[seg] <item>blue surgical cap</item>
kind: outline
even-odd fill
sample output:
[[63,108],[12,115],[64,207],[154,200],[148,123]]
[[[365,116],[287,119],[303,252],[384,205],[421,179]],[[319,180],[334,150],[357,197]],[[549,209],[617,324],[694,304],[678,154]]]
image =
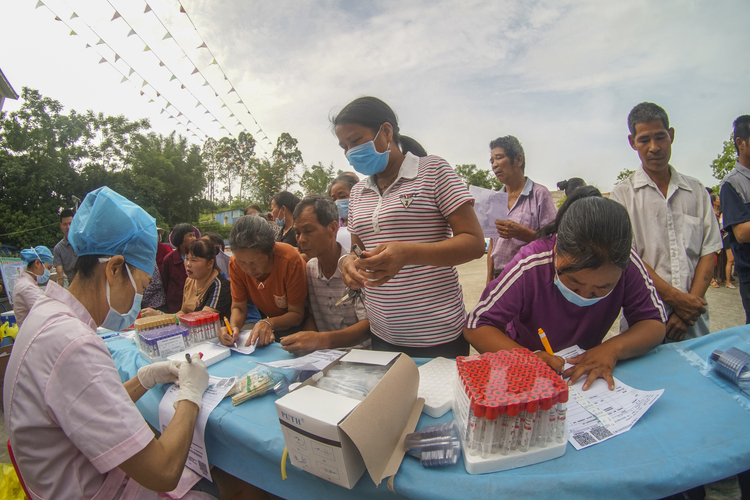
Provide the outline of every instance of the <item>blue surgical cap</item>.
[[27,265],[36,260],[39,259],[42,263],[51,264],[53,263],[53,257],[51,251],[45,246],[38,246],[32,248],[21,250],[20,255],[21,260]]
[[69,230],[68,239],[78,256],[91,255],[100,255],[107,256],[122,255],[126,262],[151,275],[154,270],[158,239],[155,220],[140,207],[109,188],[104,186],[87,194],[74,217]]

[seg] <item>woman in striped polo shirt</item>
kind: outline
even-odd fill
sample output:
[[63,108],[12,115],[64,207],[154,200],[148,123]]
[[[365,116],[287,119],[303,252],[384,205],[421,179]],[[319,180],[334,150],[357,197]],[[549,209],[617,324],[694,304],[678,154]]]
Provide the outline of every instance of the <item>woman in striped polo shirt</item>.
[[473,201],[464,184],[444,158],[428,155],[416,141],[400,134],[395,114],[387,104],[375,97],[361,97],[346,105],[332,121],[337,138],[353,168],[367,177],[354,186],[350,194],[348,227],[354,243],[366,250],[361,260],[352,255],[342,257],[340,264],[344,282],[353,289],[366,289],[365,300],[372,333],[372,349],[377,350],[400,351],[416,357],[452,357],[469,354],[469,347],[462,335],[462,325],[465,315],[462,292],[454,266],[482,257],[484,253],[484,239],[472,206]]

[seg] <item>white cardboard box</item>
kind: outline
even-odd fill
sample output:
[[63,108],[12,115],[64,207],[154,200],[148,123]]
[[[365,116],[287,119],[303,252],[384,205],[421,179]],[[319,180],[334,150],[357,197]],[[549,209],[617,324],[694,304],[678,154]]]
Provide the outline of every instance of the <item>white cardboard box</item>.
[[403,446],[405,436],[415,430],[425,400],[417,397],[419,382],[419,372],[413,360],[404,354],[393,353],[389,356],[377,351],[354,351],[328,366],[323,372],[338,363],[353,362],[373,364],[388,364],[388,360],[396,359],[384,377],[362,402],[314,387],[311,380],[306,381],[303,385],[276,401],[277,412],[292,465],[327,480],[350,489],[355,485],[366,469],[377,486],[385,478],[395,475],[405,454]]

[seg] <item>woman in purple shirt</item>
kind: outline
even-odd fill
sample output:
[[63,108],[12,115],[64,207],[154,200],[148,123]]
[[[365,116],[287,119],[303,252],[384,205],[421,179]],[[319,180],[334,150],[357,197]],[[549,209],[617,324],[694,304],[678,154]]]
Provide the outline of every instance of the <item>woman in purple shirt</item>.
[[[564,359],[546,354],[538,333],[539,327],[544,330],[554,352],[576,345],[587,350],[585,354],[566,360],[575,366],[562,373],[573,383],[583,376],[589,375],[582,389],[586,390],[599,377],[606,379],[611,389],[615,389],[612,372],[618,360],[641,355],[659,344],[664,338],[666,316],[663,305],[642,261],[632,249],[632,230],[627,211],[616,202],[603,198],[596,188],[585,187],[577,190],[561,208],[555,222],[539,230],[540,238],[521,249],[500,275],[484,291],[481,299],[466,321],[465,337],[480,353],[517,348],[528,348],[555,370],[562,371]],[[631,328],[620,335],[601,342],[618,316],[621,308]]]

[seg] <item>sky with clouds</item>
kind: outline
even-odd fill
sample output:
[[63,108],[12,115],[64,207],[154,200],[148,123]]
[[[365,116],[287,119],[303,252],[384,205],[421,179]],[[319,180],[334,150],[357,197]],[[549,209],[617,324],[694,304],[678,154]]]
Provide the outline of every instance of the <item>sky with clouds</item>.
[[[640,161],[627,142],[627,114],[637,102],[654,101],[665,108],[676,131],[671,164],[710,186],[717,184],[709,167],[731,132],[731,123],[738,115],[750,113],[746,55],[750,40],[750,2],[743,0],[522,1],[359,1],[307,0],[247,1],[181,0],[197,33],[176,0],[148,0],[154,12],[145,14],[143,0],[42,0],[51,8],[35,8],[36,0],[21,0],[4,4],[0,44],[0,68],[18,92],[26,85],[58,100],[68,108],[149,118],[155,131],[168,134],[176,124],[160,111],[167,100],[211,136],[221,137],[220,122],[237,134],[233,112],[254,135],[257,128],[237,100],[242,100],[272,142],[284,131],[297,138],[306,164],[332,163],[336,169],[351,170],[330,128],[329,116],[359,95],[376,95],[391,105],[399,118],[400,130],[452,164],[474,163],[488,169],[489,140],[509,133],[519,138],[526,150],[528,176],[554,190],[556,182],[576,175],[608,192],[622,168],[636,169]],[[132,26],[152,50],[143,52],[143,41],[127,34]],[[115,52],[120,57],[114,67],[99,62],[103,56],[110,60]],[[207,50],[197,48],[204,40],[219,64],[213,66]],[[119,82],[134,67],[137,82]],[[4,111],[16,110],[20,103],[6,100]],[[162,94],[149,104],[149,91]],[[166,28],[173,34],[171,39],[161,40]],[[199,108],[187,90],[204,102]],[[110,21],[116,9],[124,19]],[[232,84],[238,93],[226,94]]]

